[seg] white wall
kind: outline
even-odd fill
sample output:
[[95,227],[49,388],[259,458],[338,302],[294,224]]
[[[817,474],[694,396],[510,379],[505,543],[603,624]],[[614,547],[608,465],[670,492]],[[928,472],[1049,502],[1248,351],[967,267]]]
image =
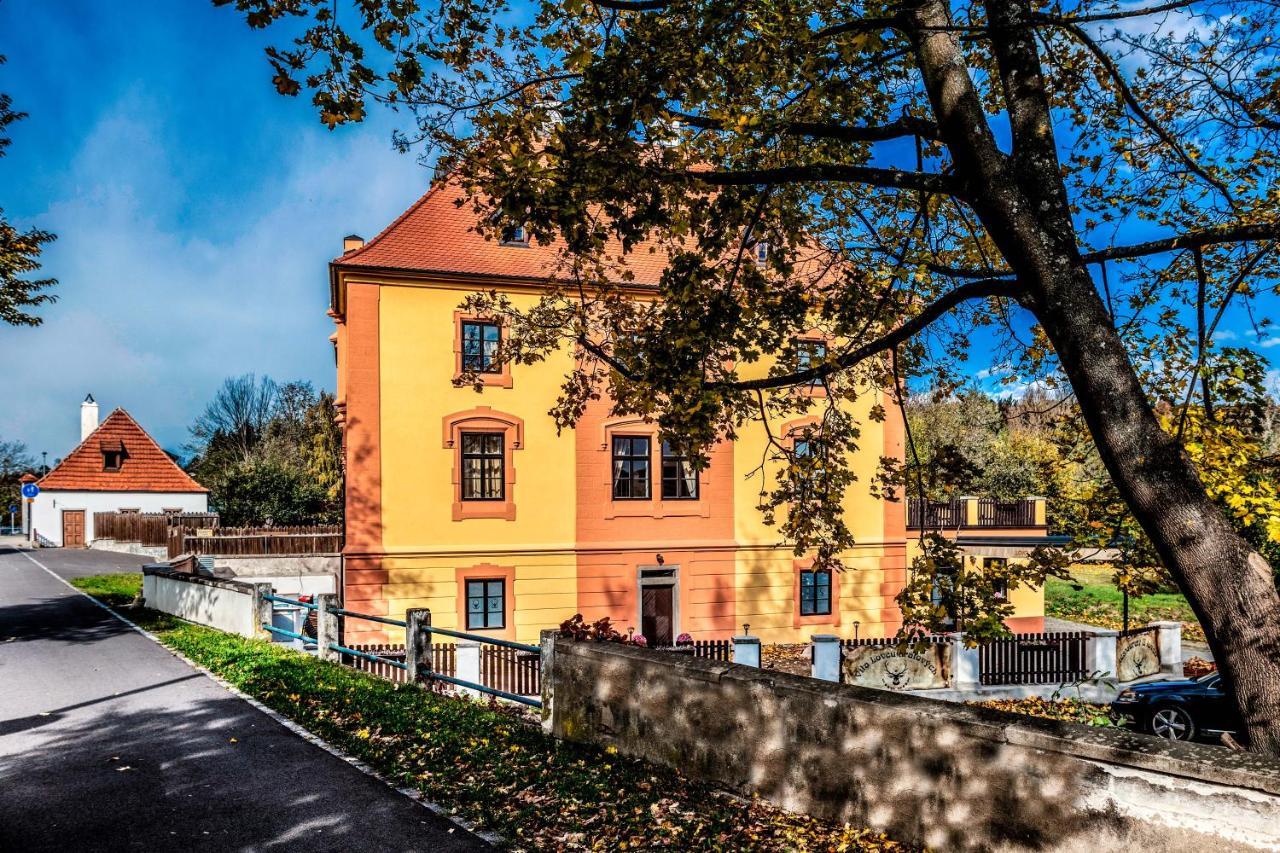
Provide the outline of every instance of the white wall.
[[41,491],[32,503],[32,522],[35,532],[58,545],[62,545],[62,510],[85,510],[86,544],[94,539],[93,516],[94,512],[116,512],[122,509],[137,509],[142,512],[160,512],[166,509],[179,508],[185,512],[208,512],[208,493],[111,492],[101,491],[50,491]]
[[143,596],[147,607],[193,622],[251,638],[261,636],[264,632],[257,626],[257,612],[253,585],[228,580],[184,577],[178,575],[144,573],[143,584]]

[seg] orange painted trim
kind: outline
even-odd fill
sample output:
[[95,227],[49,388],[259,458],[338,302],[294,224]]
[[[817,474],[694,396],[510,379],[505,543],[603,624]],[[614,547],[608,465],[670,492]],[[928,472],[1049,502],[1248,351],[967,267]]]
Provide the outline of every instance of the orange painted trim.
[[[456,521],[485,518],[514,521],[516,517],[515,491],[516,475],[514,452],[524,448],[524,420],[518,417],[484,406],[447,415],[442,420],[442,439],[444,448],[453,452],[452,482],[453,486],[452,520]],[[504,499],[500,501],[467,501],[462,499],[462,484],[461,435],[464,431],[504,435]]]
[[1013,633],[1042,633],[1044,629],[1045,616],[1029,616],[1027,617],[1011,617],[1005,620],[1005,624]]
[[811,569],[813,562],[813,558],[798,558],[793,561],[792,581],[793,585],[793,627],[798,628],[809,625],[825,625],[837,627],[841,624],[841,616],[839,590],[839,582],[840,572],[831,571],[830,603],[831,612],[827,614],[801,615],[800,598],[800,572]]
[[345,393],[342,410],[345,471],[346,550],[362,552],[381,551],[383,536],[381,509],[380,361],[380,288],[371,284],[349,284],[347,288],[347,309],[345,313],[345,352],[342,360],[345,376],[340,383]]
[[[456,569],[455,574],[457,582],[457,618],[458,630],[490,636],[500,639],[516,640],[515,616],[515,567],[482,563],[466,568]],[[469,628],[466,621],[467,611],[466,580],[504,580],[504,627],[500,629],[488,628]]]
[[[493,317],[459,311],[453,313],[454,321],[454,353],[455,357],[453,381],[454,385],[471,384],[463,382],[463,322],[485,322],[497,324],[500,329],[500,347],[504,332],[500,318]],[[513,388],[513,381],[510,361],[506,361],[501,364],[500,372],[476,374],[475,381],[486,387],[497,387],[509,389]]]
[[[599,451],[605,455],[603,470],[607,473],[603,484],[607,498],[603,511],[604,519],[626,518],[711,517],[712,500],[708,499],[710,484],[710,465],[698,473],[698,497],[694,499],[665,500],[661,497],[662,479],[662,456],[661,443],[658,438],[659,426],[636,416],[604,420],[599,429],[601,440]],[[649,499],[613,500],[612,459],[612,444],[614,437],[647,437],[650,441],[650,480]]]
[[796,438],[808,428],[821,425],[821,418],[814,416],[806,416],[783,423],[780,432],[783,444],[793,450]]

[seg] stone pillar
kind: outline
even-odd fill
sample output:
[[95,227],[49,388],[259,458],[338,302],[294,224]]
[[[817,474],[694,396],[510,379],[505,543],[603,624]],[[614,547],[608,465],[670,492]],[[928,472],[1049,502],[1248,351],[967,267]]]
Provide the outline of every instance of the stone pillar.
[[554,629],[545,629],[540,632],[540,646],[541,650],[540,671],[541,694],[542,706],[541,710],[543,731],[550,735],[553,730],[552,712],[554,701],[554,670],[555,642],[558,632]]
[[272,585],[268,583],[254,583],[251,599],[251,605],[253,611],[252,624],[253,637],[274,642],[275,635],[265,629],[263,625],[273,625],[273,603],[265,597],[272,594]]
[[[456,645],[456,665],[457,669],[455,677],[461,680],[481,684],[481,644],[477,642],[460,640]],[[479,699],[482,693],[470,688],[458,687],[459,693]]]
[[1117,654],[1118,632],[1114,630],[1095,630],[1086,643],[1086,666],[1087,674],[1091,676],[1096,673],[1101,673],[1104,677],[1119,678]]
[[759,668],[761,664],[761,643],[758,637],[746,635],[732,637],[733,649],[733,663]]
[[974,496],[963,496],[959,498],[964,508],[963,517],[963,526],[968,527],[977,527],[979,524],[979,513],[978,506],[979,498]]
[[980,662],[979,649],[975,646],[971,648],[965,645],[963,632],[950,634],[952,662],[952,687],[959,690],[976,689],[980,684]]
[[316,611],[317,619],[317,654],[320,659],[337,663],[341,663],[341,653],[331,648],[329,644],[337,644],[339,636],[339,617],[335,611],[338,607],[338,596],[334,593],[320,593],[315,596],[314,601],[317,607]]
[[1183,676],[1183,667],[1181,643],[1181,636],[1182,624],[1176,621],[1158,621],[1147,623],[1149,627],[1159,628],[1157,640],[1159,652],[1161,671],[1179,678]]
[[841,645],[838,635],[812,635],[812,663],[811,676],[816,679],[831,681],[837,683],[841,681]]
[[1027,499],[1034,503],[1034,525],[1038,527],[1047,527],[1047,502],[1045,497],[1039,496],[1032,496]]
[[409,683],[414,684],[431,679],[433,670],[430,629],[431,623],[431,611],[427,608],[413,608],[406,611],[405,618],[405,652],[406,674]]

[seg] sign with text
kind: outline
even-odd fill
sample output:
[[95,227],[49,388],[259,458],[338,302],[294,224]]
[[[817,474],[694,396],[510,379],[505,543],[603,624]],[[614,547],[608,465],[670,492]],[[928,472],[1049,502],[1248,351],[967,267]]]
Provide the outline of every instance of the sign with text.
[[859,646],[845,649],[843,664],[844,682],[877,689],[904,690],[935,689],[949,687],[951,650],[948,644],[930,644],[924,647],[887,645]]

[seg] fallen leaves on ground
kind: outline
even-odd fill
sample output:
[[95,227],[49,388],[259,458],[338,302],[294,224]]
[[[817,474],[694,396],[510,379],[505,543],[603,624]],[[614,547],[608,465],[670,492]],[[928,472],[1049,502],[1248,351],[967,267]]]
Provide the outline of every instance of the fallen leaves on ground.
[[742,799],[689,780],[677,772],[623,756],[615,750],[562,742],[545,735],[526,713],[397,684],[260,641],[249,640],[143,611],[139,618],[168,645],[398,783],[419,789],[425,797],[473,825],[501,833],[510,849],[536,851],[847,851],[895,851],[907,849],[877,832],[789,813],[758,799]]
[[792,674],[807,676],[811,675],[811,658],[808,644],[800,643],[798,644],[767,644],[762,647],[761,656],[762,668],[785,672]]
[[1072,698],[1054,700],[1041,697],[1025,697],[1016,699],[998,699],[968,702],[966,704],[1008,712],[1099,727],[1111,727],[1119,725],[1121,721],[1119,717],[1112,713],[1108,705],[1085,702],[1081,700]]
[[1185,661],[1183,666],[1184,674],[1187,678],[1196,678],[1210,673],[1216,671],[1216,664],[1211,661],[1196,656],[1194,656]]

